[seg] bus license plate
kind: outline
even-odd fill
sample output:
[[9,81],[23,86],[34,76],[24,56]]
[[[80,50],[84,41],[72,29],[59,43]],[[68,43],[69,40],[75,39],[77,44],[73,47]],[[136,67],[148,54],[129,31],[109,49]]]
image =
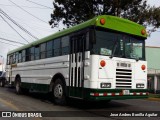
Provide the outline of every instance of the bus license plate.
[[123,91],[123,95],[129,95],[130,93],[130,91],[128,90],[123,90],[122,93]]

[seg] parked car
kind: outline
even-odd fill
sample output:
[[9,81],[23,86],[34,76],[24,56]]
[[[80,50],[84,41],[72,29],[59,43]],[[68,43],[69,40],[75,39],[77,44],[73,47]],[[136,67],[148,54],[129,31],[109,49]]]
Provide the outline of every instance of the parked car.
[[4,87],[6,82],[6,72],[4,71],[0,71],[0,87]]

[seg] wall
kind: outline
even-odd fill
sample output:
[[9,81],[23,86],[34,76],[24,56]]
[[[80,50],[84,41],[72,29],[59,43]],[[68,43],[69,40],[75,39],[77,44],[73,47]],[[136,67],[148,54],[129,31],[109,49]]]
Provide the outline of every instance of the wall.
[[146,50],[146,59],[148,63],[148,68],[151,69],[156,69],[160,70],[160,47],[148,47],[147,45]]
[[152,93],[160,93],[160,47],[155,47],[147,46],[146,49],[146,58],[148,65],[148,90]]

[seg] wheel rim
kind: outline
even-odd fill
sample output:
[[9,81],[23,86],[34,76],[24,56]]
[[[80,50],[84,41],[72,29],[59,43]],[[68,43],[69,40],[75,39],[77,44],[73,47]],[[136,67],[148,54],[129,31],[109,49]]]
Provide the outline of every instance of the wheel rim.
[[16,85],[16,91],[19,92],[19,88],[20,88],[19,82],[17,82]]
[[63,94],[63,90],[62,85],[58,84],[57,84],[54,89],[54,96],[57,98],[61,98]]

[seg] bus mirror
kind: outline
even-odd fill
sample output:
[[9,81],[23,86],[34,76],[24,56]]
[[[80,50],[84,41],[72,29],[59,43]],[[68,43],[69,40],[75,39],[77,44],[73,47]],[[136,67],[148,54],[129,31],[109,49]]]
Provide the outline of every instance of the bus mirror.
[[96,43],[96,39],[95,30],[90,30],[89,34],[90,38],[89,36],[91,43],[95,44]]

